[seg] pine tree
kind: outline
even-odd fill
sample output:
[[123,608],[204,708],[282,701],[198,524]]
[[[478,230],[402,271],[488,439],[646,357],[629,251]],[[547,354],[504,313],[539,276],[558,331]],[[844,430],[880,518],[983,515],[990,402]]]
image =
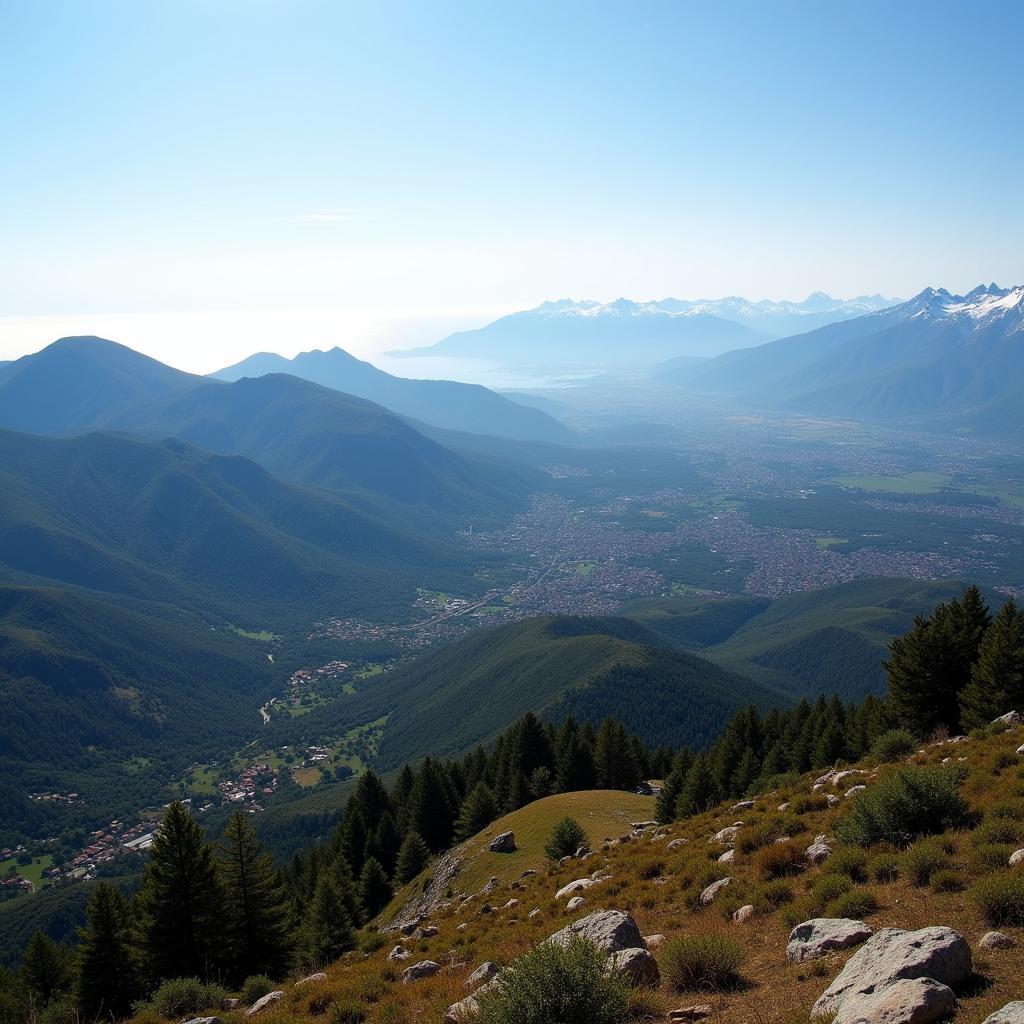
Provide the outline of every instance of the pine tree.
[[621,724],[610,718],[606,718],[602,723],[598,735],[594,758],[599,788],[633,790],[641,780],[640,768],[637,764],[626,730]]
[[456,833],[457,838],[464,839],[471,837],[495,820],[498,815],[498,809],[494,794],[485,782],[479,782],[463,803],[457,824]]
[[406,884],[418,875],[428,864],[430,857],[430,853],[422,839],[416,832],[411,831],[406,834],[398,854],[395,871],[395,877],[402,884]]
[[270,854],[262,848],[251,825],[244,814],[238,811],[230,819],[218,848],[218,863],[224,896],[225,949],[235,977],[240,979],[258,973],[280,978],[287,969],[291,957],[290,909],[287,894],[274,866]]
[[338,958],[343,952],[353,947],[355,943],[353,921],[348,910],[340,897],[336,883],[329,873],[324,873],[318,881],[311,904],[307,909],[303,937],[304,958],[309,966],[323,966]]
[[383,868],[375,858],[370,857],[364,865],[359,879],[358,892],[360,901],[367,919],[373,919],[391,900],[393,893],[386,874]]
[[1011,598],[1001,608],[986,631],[980,647],[978,659],[973,668],[970,681],[961,693],[962,724],[966,728],[974,728],[987,724],[1008,710],[1024,710],[1024,613]]
[[409,799],[409,828],[419,833],[432,852],[441,852],[447,848],[453,836],[456,805],[450,802],[448,786],[442,770],[434,760],[428,757],[420,764]]
[[572,792],[593,789],[596,784],[596,771],[590,747],[583,741],[577,732],[573,732],[558,762],[555,785],[558,792]]
[[209,977],[222,962],[222,895],[211,849],[200,827],[180,802],[170,804],[152,846],[136,902],[139,947],[148,981],[154,982],[173,977]]
[[676,805],[676,818],[686,817],[701,813],[717,803],[722,797],[715,774],[712,769],[709,756],[703,753],[696,757],[688,772]]
[[23,955],[20,968],[21,979],[40,1007],[44,1007],[71,990],[73,979],[72,963],[69,951],[40,930],[36,931],[31,937]]
[[529,780],[529,789],[531,797],[535,800],[544,798],[553,792],[554,778],[550,769],[545,766],[538,766],[531,774]]
[[86,926],[80,930],[79,963],[77,998],[79,1010],[88,1021],[101,1017],[119,1019],[129,1015],[132,1003],[139,995],[139,984],[131,949],[129,904],[120,891],[108,882],[99,882],[93,892],[86,910]]
[[401,836],[392,815],[389,811],[383,814],[364,847],[364,861],[372,856],[380,863],[389,877],[393,874],[397,855],[401,842]]

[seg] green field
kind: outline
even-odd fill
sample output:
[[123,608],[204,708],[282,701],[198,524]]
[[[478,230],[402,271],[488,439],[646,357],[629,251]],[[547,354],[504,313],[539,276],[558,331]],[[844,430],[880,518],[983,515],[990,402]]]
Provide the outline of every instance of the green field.
[[916,471],[897,476],[867,476],[863,477],[841,476],[830,478],[829,482],[845,487],[861,490],[898,494],[934,494],[942,490],[948,483],[950,479],[948,474],[926,471]]
[[847,538],[843,538],[832,536],[819,536],[816,540],[817,545],[822,548],[828,548],[844,544],[848,542]]
[[37,892],[47,884],[47,880],[43,879],[43,872],[52,866],[52,855],[46,855],[34,858],[29,865],[18,865],[16,857],[0,862],[0,876],[5,876],[13,866],[16,873],[25,878],[29,879],[35,886]]
[[228,627],[233,633],[241,637],[254,640],[267,642],[280,640],[280,636],[266,630],[254,631],[248,631],[232,625]]
[[593,571],[596,564],[592,562],[581,562],[576,565],[576,574],[583,576],[589,576]]

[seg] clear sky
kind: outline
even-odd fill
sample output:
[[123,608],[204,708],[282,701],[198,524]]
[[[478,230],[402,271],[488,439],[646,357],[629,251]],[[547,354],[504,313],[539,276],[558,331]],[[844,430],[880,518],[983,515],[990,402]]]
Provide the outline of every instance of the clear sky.
[[0,0],[0,358],[12,358],[68,333],[104,333],[184,368],[206,371],[262,348],[286,353],[340,343],[358,353],[438,339],[449,331],[551,298],[802,297],[809,292],[912,294],[928,283],[963,291],[982,280],[1024,281],[1024,133],[1021,129],[1023,4],[813,0],[807,3],[667,2],[314,2],[310,0]]

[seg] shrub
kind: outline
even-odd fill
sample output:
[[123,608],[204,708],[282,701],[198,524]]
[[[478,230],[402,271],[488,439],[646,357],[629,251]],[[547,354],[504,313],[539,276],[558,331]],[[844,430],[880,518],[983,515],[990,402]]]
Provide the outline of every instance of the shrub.
[[1013,850],[1012,846],[1004,844],[981,844],[974,850],[972,860],[976,867],[983,871],[1006,867]]
[[221,1002],[227,997],[227,991],[218,985],[205,983],[197,978],[178,978],[165,981],[159,986],[147,1003],[142,1004],[142,1008],[149,1009],[165,1018],[180,1018],[186,1015],[194,1016],[201,1010],[220,1007]]
[[908,767],[899,770],[881,779],[853,802],[849,814],[837,823],[836,832],[840,839],[851,844],[866,847],[878,842],[889,842],[896,846],[905,846],[919,837],[938,833],[965,823],[969,806],[957,790],[963,774],[955,770],[931,767]]
[[757,854],[757,869],[763,879],[769,880],[797,874],[806,868],[805,854],[798,844],[787,842],[766,847]]
[[939,892],[961,892],[965,887],[963,880],[959,872],[951,869],[942,869],[933,873],[931,877],[931,886],[934,891]]
[[815,811],[822,811],[828,808],[828,801],[826,796],[821,794],[800,794],[791,800],[789,809],[795,814],[799,815]]
[[578,821],[571,817],[564,817],[554,827],[548,842],[545,846],[545,853],[552,861],[557,861],[566,856],[572,856],[581,847],[588,845],[588,836]]
[[1012,752],[1006,751],[1002,751],[995,757],[995,769],[997,773],[1018,763],[1017,755]]
[[990,924],[997,925],[1024,926],[1024,876],[1005,871],[992,874],[978,882],[971,891],[971,897]]
[[867,857],[862,849],[855,847],[840,847],[824,863],[822,869],[823,873],[845,875],[855,882],[861,882],[866,881],[867,877],[866,869]]
[[243,1003],[250,1005],[267,994],[275,988],[273,981],[265,975],[254,975],[246,978],[240,991],[240,997]]
[[619,1024],[625,1016],[630,988],[622,977],[605,974],[606,956],[587,941],[577,939],[564,946],[549,942],[540,943],[514,961],[502,971],[500,984],[478,996],[480,1007],[478,1024],[547,1024],[551,1021],[587,1021],[596,1024]]
[[743,829],[737,837],[736,848],[738,853],[750,854],[773,843],[778,839],[792,837],[806,831],[806,826],[796,818],[775,817],[758,825]]
[[903,867],[906,874],[915,885],[922,886],[928,885],[934,872],[950,867],[950,858],[941,844],[933,839],[926,839],[915,844],[906,851],[903,857]]
[[853,889],[837,898],[828,905],[828,916],[832,917],[861,919],[878,910],[878,902],[872,892],[862,889]]
[[745,952],[741,944],[728,937],[710,934],[681,936],[667,943],[659,959],[660,968],[671,986],[678,991],[699,990],[721,990],[735,987],[740,979],[739,973],[745,959]]
[[914,753],[918,747],[918,742],[913,733],[906,729],[898,728],[887,731],[878,736],[871,747],[871,757],[880,762],[891,762],[900,760]]
[[882,852],[876,855],[867,863],[867,871],[872,880],[881,883],[891,883],[899,878],[899,859],[895,853]]
[[655,860],[641,865],[638,871],[639,878],[643,880],[649,880],[660,877],[664,873],[665,865],[663,861]]
[[794,895],[791,883],[784,879],[776,879],[765,883],[755,890],[751,898],[751,903],[754,907],[757,914],[762,915],[771,913],[779,908],[792,902]]
[[972,833],[972,841],[978,845],[1001,844],[1015,843],[1021,835],[1021,827],[1015,820],[1006,818],[998,818],[984,821]]
[[328,1016],[329,1024],[363,1024],[366,1019],[366,1013],[364,1008],[358,1000],[352,999],[346,999],[335,1003],[331,1006]]
[[846,875],[823,875],[816,880],[812,886],[810,894],[814,903],[819,909],[833,902],[853,888],[853,883]]
[[990,807],[988,814],[991,819],[1003,820],[1024,821],[1024,805],[1018,801],[999,801]]

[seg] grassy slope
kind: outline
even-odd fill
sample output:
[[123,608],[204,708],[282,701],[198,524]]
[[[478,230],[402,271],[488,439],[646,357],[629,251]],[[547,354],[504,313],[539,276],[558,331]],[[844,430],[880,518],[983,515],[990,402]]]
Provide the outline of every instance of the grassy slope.
[[[432,959],[449,966],[433,978],[410,985],[400,984],[400,972],[384,960],[392,941],[370,957],[351,953],[329,969],[326,982],[295,989],[286,985],[286,999],[263,1017],[270,1024],[309,1019],[326,1004],[353,999],[364,1007],[368,1024],[411,1020],[440,1021],[445,1008],[465,995],[464,979],[486,958],[501,965],[574,919],[553,896],[559,886],[596,868],[609,871],[613,879],[586,892],[586,904],[575,917],[605,907],[631,912],[644,935],[709,933],[732,936],[745,950],[744,985],[733,993],[672,992],[664,979],[659,990],[644,996],[646,1011],[657,1016],[674,1007],[710,1001],[721,1024],[787,1024],[807,1020],[810,1007],[852,952],[835,954],[815,963],[789,966],[784,955],[790,927],[786,911],[799,914],[807,907],[765,913],[742,925],[732,922],[731,910],[748,902],[761,883],[755,855],[739,854],[731,866],[714,863],[721,848],[707,843],[712,833],[741,817],[749,827],[777,816],[776,806],[791,795],[809,791],[811,775],[785,789],[759,798],[754,810],[737,813],[726,806],[669,828],[664,834],[604,849],[584,867],[575,861],[516,883],[525,859],[475,864],[453,888],[462,892],[493,872],[503,883],[487,900],[498,909],[511,897],[521,900],[517,909],[480,915],[481,898],[441,910],[432,917],[440,933],[431,939],[406,942],[416,959]],[[877,897],[879,909],[866,918],[874,928],[950,925],[965,935],[973,949],[988,927],[965,892],[939,892],[900,881],[856,887]],[[1024,811],[1024,769],[1014,751],[1024,737],[1022,729],[990,739],[973,739],[958,747],[932,746],[913,760],[935,764],[952,752],[965,758],[971,774],[962,789],[976,811],[983,814],[995,801],[1013,800]],[[974,955],[981,982],[961,992],[961,1003],[954,1019],[960,1024],[978,1021],[1019,994],[1019,949]],[[513,819],[525,842],[533,842],[554,815],[545,800],[518,811]],[[956,850],[952,860],[968,886],[983,872],[972,858],[973,840],[967,832],[954,832],[946,837]],[[832,834],[842,801],[836,809],[814,810],[798,816],[803,829],[794,841],[805,847],[817,833]],[[729,874],[736,879],[718,903],[693,911],[694,896],[709,880]],[[813,867],[791,880],[794,898],[801,900],[824,869]],[[611,813],[620,794],[582,794],[597,805],[595,814]],[[682,848],[668,852],[667,841],[677,837],[689,840]],[[1024,929],[1004,927],[1000,930],[1024,939]],[[226,1024],[242,1019],[235,1014],[224,1014]],[[466,845],[482,846],[483,834]]]

